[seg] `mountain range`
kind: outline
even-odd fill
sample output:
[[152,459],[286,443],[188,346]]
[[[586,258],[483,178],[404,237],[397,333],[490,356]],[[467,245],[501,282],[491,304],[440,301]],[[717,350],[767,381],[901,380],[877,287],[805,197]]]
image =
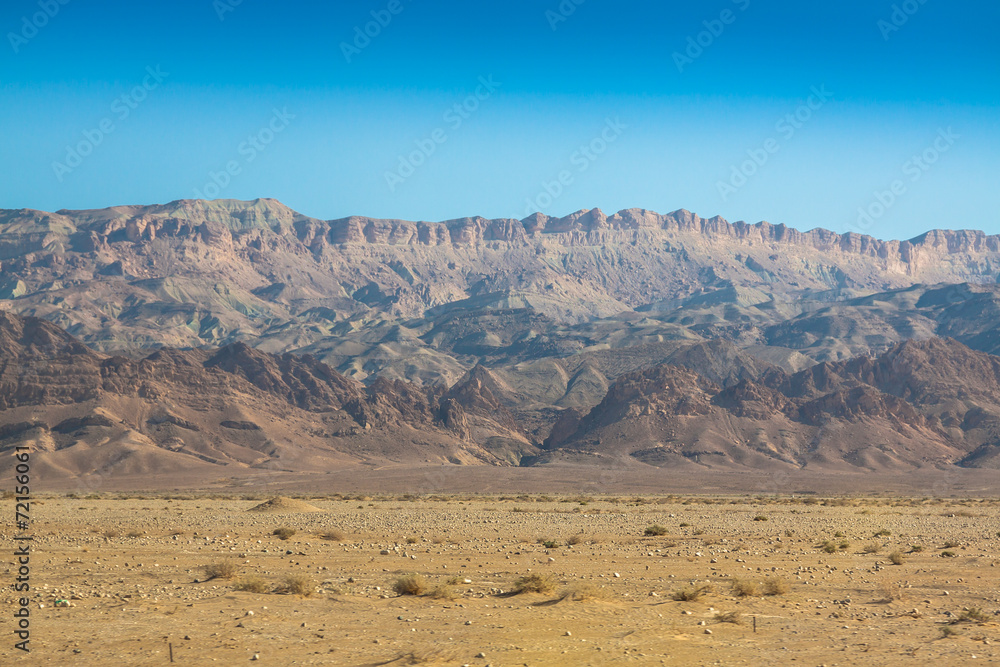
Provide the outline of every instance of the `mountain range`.
[[996,468],[1000,405],[1000,289],[1000,238],[973,231],[932,231],[907,241],[703,218],[683,210],[664,215],[632,208],[609,216],[594,208],[557,219],[537,214],[523,220],[470,218],[435,223],[353,217],[329,222],[304,216],[271,199],[248,202],[184,200],[157,206],[126,206],[87,211],[0,210],[0,449],[32,443],[44,475],[64,477],[213,469],[311,471],[356,465],[626,465],[674,468],[865,470],[900,471],[943,466]]

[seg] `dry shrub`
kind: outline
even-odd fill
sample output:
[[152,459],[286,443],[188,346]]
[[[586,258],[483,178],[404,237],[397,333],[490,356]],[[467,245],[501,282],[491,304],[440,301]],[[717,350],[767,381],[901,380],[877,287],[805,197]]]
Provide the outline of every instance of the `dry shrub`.
[[315,590],[315,583],[308,577],[303,575],[291,574],[286,576],[283,580],[280,592],[288,594],[299,595],[305,597],[312,595]]
[[548,594],[555,590],[555,583],[550,575],[530,574],[521,577],[514,582],[514,592],[518,594],[527,593],[537,593]]
[[344,540],[345,536],[343,532],[334,529],[334,530],[325,531],[319,535],[321,539],[328,541],[340,542]]
[[688,586],[675,590],[671,596],[674,601],[696,601],[711,591],[711,586],[706,584],[699,586]]
[[789,590],[789,584],[783,579],[777,576],[770,576],[765,579],[763,586],[763,594],[767,596],[774,596],[786,594]]
[[567,539],[566,543],[571,546],[583,543],[586,539],[583,534],[574,534]]
[[667,529],[663,526],[658,524],[654,524],[645,528],[644,533],[645,536],[662,536],[667,534]]
[[590,582],[578,582],[569,586],[560,593],[559,600],[565,600],[582,602],[606,600],[609,596],[607,590]]
[[952,623],[970,622],[975,623],[987,623],[990,619],[989,615],[976,606],[963,611]]
[[902,565],[904,561],[904,555],[899,551],[893,551],[888,556],[889,560],[895,565]]
[[253,576],[240,579],[234,586],[234,590],[261,594],[269,592],[269,587],[265,580],[259,577]]
[[905,589],[897,582],[886,579],[879,581],[879,592],[881,596],[881,601],[886,603],[896,601],[903,600],[905,596]]
[[740,625],[743,621],[743,615],[736,611],[735,611],[725,613],[717,614],[712,618],[717,622],[722,623],[728,623]]
[[275,529],[272,534],[282,540],[288,540],[297,533],[296,529],[288,527],[281,527]]
[[448,601],[456,599],[457,594],[453,586],[445,584],[443,585],[439,585],[432,589],[427,595],[430,598],[441,600],[448,600]]
[[863,554],[878,554],[881,550],[881,545],[875,542],[868,542],[862,549]]
[[425,579],[420,574],[408,574],[398,577],[393,584],[393,591],[399,595],[422,595],[428,592],[428,585]]
[[217,562],[202,566],[206,576],[209,580],[217,578],[224,579],[230,579],[235,576],[238,568],[236,563],[230,559]]
[[734,578],[731,584],[733,596],[742,597],[758,596],[759,586],[758,582],[752,580],[740,578]]

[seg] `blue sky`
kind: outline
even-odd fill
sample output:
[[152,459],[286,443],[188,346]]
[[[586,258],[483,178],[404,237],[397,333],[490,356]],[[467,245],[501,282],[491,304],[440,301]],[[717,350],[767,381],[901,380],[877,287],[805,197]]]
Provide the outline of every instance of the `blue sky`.
[[304,213],[327,219],[351,215],[436,220],[472,215],[521,218],[534,209],[560,216],[581,208],[690,209],[706,217],[861,231],[883,238],[910,238],[930,228],[976,228],[1000,234],[1000,115],[1000,42],[994,38],[1000,10],[996,3],[926,0],[819,3],[737,0],[679,3],[584,0],[464,3],[402,0],[267,3],[262,0],[178,0],[171,2],[84,2],[80,0],[7,0],[0,11],[0,148],[3,158],[0,207],[50,210],[161,202],[198,196],[245,199],[273,197]]

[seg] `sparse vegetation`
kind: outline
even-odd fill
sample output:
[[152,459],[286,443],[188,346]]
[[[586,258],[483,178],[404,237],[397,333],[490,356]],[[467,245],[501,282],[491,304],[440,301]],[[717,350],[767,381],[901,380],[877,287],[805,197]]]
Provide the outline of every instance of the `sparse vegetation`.
[[315,590],[315,585],[311,579],[305,575],[291,574],[285,577],[278,592],[306,597],[312,595]]
[[883,528],[874,534],[874,537],[890,536],[891,535],[891,531],[887,529]]
[[394,581],[392,587],[394,592],[401,596],[407,595],[414,596],[423,595],[427,593],[429,588],[427,583],[423,576],[416,574],[407,574],[399,577]]
[[727,623],[739,625],[743,623],[743,615],[739,612],[734,611],[725,613],[717,614],[712,618],[717,622],[722,623]]
[[[646,527],[644,531],[644,536],[662,536],[667,534],[668,530],[663,526],[658,524],[654,524]],[[688,524],[681,524],[682,527]]]
[[270,589],[265,580],[259,577],[253,576],[241,578],[235,583],[234,588],[237,591],[241,591],[262,594],[267,593]]
[[235,562],[231,560],[223,560],[218,562],[204,565],[203,569],[208,580],[219,578],[220,579],[230,579],[235,576],[238,568]]
[[407,544],[415,544],[419,542],[418,538],[414,537],[407,537],[405,541],[406,541]]
[[876,542],[868,542],[862,549],[862,553],[867,554],[878,554],[881,550],[882,546]]
[[758,595],[759,587],[758,582],[749,579],[741,578],[734,578],[731,583],[732,589],[732,594],[737,597],[748,597]]
[[904,561],[904,555],[899,551],[893,551],[888,556],[889,560],[895,565],[902,565]]
[[607,599],[608,595],[606,589],[589,582],[578,582],[568,587],[561,592],[559,596],[560,600],[566,600],[583,602],[586,601],[594,601]]
[[571,536],[566,541],[568,545],[572,546],[577,545],[583,543],[586,539],[583,534],[578,533]]
[[328,541],[339,542],[343,541],[345,539],[345,535],[341,531],[333,529],[335,530],[330,530],[320,533],[319,537],[324,540]]
[[989,615],[976,606],[965,610],[959,614],[953,622],[956,623],[968,622],[977,623],[985,623],[989,621]]
[[282,540],[288,540],[297,533],[296,529],[288,527],[281,527],[275,529],[272,534]]
[[514,584],[514,592],[518,594],[527,593],[539,593],[546,594],[555,591],[555,583],[549,575],[545,575],[534,573],[518,578]]
[[554,549],[558,547],[558,543],[554,540],[549,539],[541,540],[541,544],[547,549]]
[[786,594],[789,590],[789,585],[783,578],[773,575],[766,578],[763,585],[763,594],[767,596],[774,596]]
[[768,521],[768,517],[764,515],[760,514],[757,515],[753,517],[753,521],[758,522],[764,521]]
[[919,553],[923,551],[924,547],[921,545],[911,545],[910,550],[911,553]]
[[956,556],[955,552],[946,550],[942,551],[940,555],[943,557],[951,558],[952,557],[956,557]]
[[699,586],[690,585],[676,590],[672,594],[672,599],[676,601],[696,601],[711,591],[711,586],[706,584]]
[[952,540],[948,540],[944,542],[944,548],[947,549],[956,548],[960,546],[960,543],[956,541]]

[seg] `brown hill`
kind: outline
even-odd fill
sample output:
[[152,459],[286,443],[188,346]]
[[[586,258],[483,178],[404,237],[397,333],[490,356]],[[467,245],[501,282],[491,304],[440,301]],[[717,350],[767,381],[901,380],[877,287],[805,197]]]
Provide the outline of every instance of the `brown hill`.
[[953,464],[976,467],[997,465],[1000,428],[1000,358],[974,351],[953,340],[937,339],[902,344],[877,357],[865,357],[839,363],[823,363],[790,376],[775,370],[724,388],[690,371],[669,365],[625,374],[613,384],[604,400],[573,426],[563,422],[547,442],[542,461],[595,456],[607,459],[631,458],[655,465],[697,464],[719,466],[857,467],[886,470]]
[[496,442],[514,439],[523,451],[533,451],[531,443],[498,405],[491,408],[489,391],[457,386],[446,396],[443,389],[417,387],[400,381],[381,381],[367,388],[309,357],[272,356],[238,343],[214,351],[161,349],[139,360],[93,352],[47,321],[0,313],[0,449],[6,451],[22,443],[34,448],[34,469],[50,478],[167,472],[216,466],[222,469],[323,470],[361,462],[434,462],[508,464],[512,458]]

